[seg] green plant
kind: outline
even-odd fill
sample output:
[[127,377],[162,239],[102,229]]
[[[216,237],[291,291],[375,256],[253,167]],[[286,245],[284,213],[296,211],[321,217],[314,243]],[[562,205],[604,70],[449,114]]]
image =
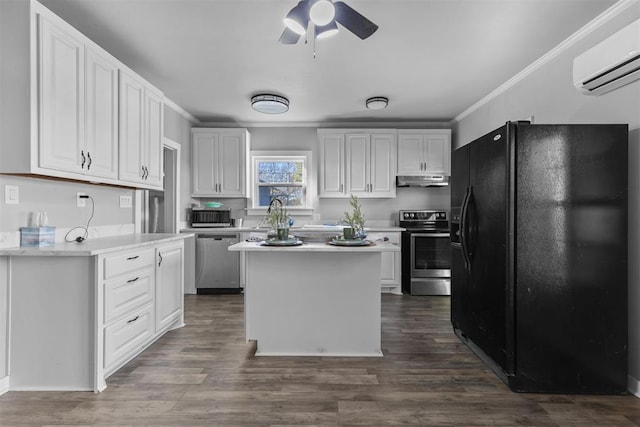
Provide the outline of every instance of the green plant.
[[352,213],[350,214],[345,211],[345,219],[342,221],[353,229],[356,236],[364,234],[365,220],[363,213],[362,215],[361,207],[360,203],[356,195],[351,194],[350,200],[350,204],[352,208]]
[[284,228],[289,228],[289,215],[284,205],[281,200],[277,198],[273,198],[269,205],[264,221],[268,223],[273,229]]

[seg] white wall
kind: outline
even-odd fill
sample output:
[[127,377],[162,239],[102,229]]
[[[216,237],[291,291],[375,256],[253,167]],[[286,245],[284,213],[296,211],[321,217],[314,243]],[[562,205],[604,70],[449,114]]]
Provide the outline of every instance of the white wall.
[[640,376],[640,268],[637,261],[640,257],[640,155],[640,80],[599,97],[581,95],[572,85],[572,64],[573,58],[606,37],[640,16],[640,2],[636,1],[632,6],[611,16],[610,20],[592,31],[545,64],[503,92],[459,119],[454,125],[454,146],[459,147],[511,120],[525,119],[533,115],[535,123],[575,124],[582,123],[628,123],[630,128],[629,139],[629,290],[629,361],[630,390],[637,393]]

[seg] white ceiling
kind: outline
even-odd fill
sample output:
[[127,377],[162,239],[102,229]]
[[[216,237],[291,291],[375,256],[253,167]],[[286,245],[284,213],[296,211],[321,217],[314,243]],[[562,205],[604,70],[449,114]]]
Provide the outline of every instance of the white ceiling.
[[[342,27],[338,36],[317,42],[315,60],[313,44],[281,45],[277,41],[283,29],[282,19],[298,0],[40,0],[48,7],[163,91],[167,97],[204,122],[292,123],[390,121],[448,121],[502,84],[614,4],[616,0],[345,0],[348,4],[381,28],[364,42]],[[249,97],[265,91],[285,96],[290,99],[290,111],[281,115],[265,115],[250,109]],[[388,109],[375,112],[365,109],[364,101],[371,96],[386,96],[390,100]]]

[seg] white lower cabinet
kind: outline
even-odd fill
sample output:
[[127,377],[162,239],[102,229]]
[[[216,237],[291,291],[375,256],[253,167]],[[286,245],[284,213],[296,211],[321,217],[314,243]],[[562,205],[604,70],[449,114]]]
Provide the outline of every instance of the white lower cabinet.
[[[402,294],[401,289],[401,252],[382,252],[381,269],[381,285],[382,291],[397,294]],[[401,232],[388,232],[383,234],[388,237],[390,242],[399,246],[401,239]]]
[[158,331],[168,327],[183,315],[184,275],[184,250],[183,241],[178,244],[167,244],[156,248],[156,285],[155,289],[156,295],[155,313],[156,317],[156,325],[155,330]]
[[183,254],[184,242],[182,238],[131,244],[122,249],[91,255],[65,255],[64,249],[54,255],[36,256],[7,256],[12,275],[10,279],[11,293],[10,310],[11,339],[9,349],[11,368],[9,383],[9,390],[84,390],[101,391],[106,388],[106,378],[122,367],[169,330],[183,326],[183,300],[184,278]]
[[153,336],[155,331],[153,304],[150,303],[140,309],[134,311],[105,327],[104,334],[104,349],[105,359],[104,361],[105,371],[110,371],[120,363],[127,361],[134,355],[138,353]]

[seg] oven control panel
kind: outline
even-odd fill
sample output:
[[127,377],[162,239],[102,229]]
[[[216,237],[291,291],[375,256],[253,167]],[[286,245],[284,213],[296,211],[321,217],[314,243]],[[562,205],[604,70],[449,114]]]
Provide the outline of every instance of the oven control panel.
[[447,221],[447,211],[421,210],[400,210],[399,213],[399,221],[405,222],[406,221],[418,221],[422,222],[427,221]]

